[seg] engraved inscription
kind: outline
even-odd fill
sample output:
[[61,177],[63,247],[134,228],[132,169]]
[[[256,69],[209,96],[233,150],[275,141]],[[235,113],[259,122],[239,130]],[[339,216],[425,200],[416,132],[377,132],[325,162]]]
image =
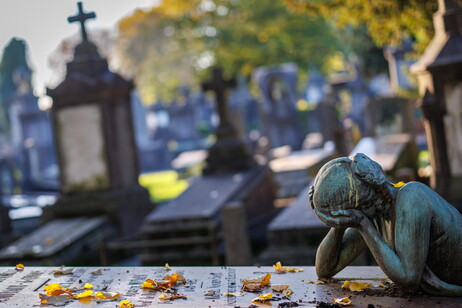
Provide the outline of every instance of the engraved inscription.
[[[236,269],[232,268],[228,268],[228,276],[227,274],[228,282],[228,293],[235,293],[236,291]],[[234,296],[228,296],[227,299],[227,303],[230,304],[235,304],[236,302],[236,297]]]

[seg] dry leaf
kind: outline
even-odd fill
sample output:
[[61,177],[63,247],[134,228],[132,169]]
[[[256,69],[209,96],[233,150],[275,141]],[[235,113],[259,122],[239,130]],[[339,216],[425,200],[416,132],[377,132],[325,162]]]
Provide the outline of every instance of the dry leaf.
[[325,282],[323,281],[318,280],[314,281],[310,281],[312,280],[308,281],[305,283],[312,284],[317,284],[317,285],[321,284],[325,284]]
[[95,301],[98,302],[111,301],[116,299],[120,297],[121,295],[120,293],[114,292],[97,292],[95,295]]
[[167,262],[164,266],[164,269],[167,271],[171,270],[171,269],[168,263]]
[[72,268],[68,268],[70,269],[62,270],[64,269],[58,270],[54,270],[52,271],[54,275],[71,275],[73,274],[73,270],[75,269]]
[[84,289],[93,289],[93,285],[88,283],[87,283],[84,285]]
[[264,287],[270,285],[271,273],[269,273],[261,277],[254,279],[246,280],[242,280],[243,285],[242,289],[245,291],[252,292],[259,292]]
[[150,279],[146,279],[146,281],[142,283],[142,284],[141,288],[145,289],[149,289],[156,290],[157,288],[157,283],[154,281]]
[[272,293],[266,293],[268,294],[264,294],[257,297],[252,300],[252,302],[264,302],[268,301],[272,299],[273,295]]
[[164,293],[162,293],[159,297],[159,299],[164,300],[170,300],[181,299],[185,299],[188,298],[184,295],[180,294],[172,294],[168,295]]
[[352,282],[348,280],[344,282],[344,284],[340,287],[344,288],[348,288],[352,291],[361,291],[365,289],[365,288],[369,288],[372,287],[372,284],[368,283],[358,282]]
[[132,308],[136,306],[133,304],[128,300],[123,300],[115,307],[122,308]]
[[225,296],[232,297],[243,296],[243,293],[241,292],[237,293],[233,293],[223,292],[222,294]]
[[25,266],[22,264],[17,264],[15,268],[16,270],[20,271],[24,270]]
[[346,297],[342,298],[335,298],[333,299],[333,303],[341,306],[352,306],[353,304],[349,297]]
[[94,296],[92,290],[87,290],[83,292],[76,295],[74,298],[78,299],[82,299],[92,297]]
[[280,293],[281,293],[289,288],[289,285],[272,285],[271,287],[273,291]]
[[186,283],[186,279],[180,274],[176,272],[171,275],[165,275],[162,280],[166,280],[171,282],[175,284],[175,283],[179,282]]
[[101,275],[102,273],[102,269],[99,269],[90,273],[93,275]]
[[283,266],[282,266],[281,262],[278,261],[277,263],[273,265],[273,267],[277,273],[295,272],[303,272],[303,269],[297,268],[290,268]]
[[54,283],[44,287],[44,291],[45,291],[47,296],[57,296],[62,294],[66,292],[62,289],[62,286],[58,283]]
[[70,302],[71,300],[70,296],[66,294],[58,295],[53,295],[39,294],[39,298],[41,299],[41,304],[51,305],[58,306],[63,306]]

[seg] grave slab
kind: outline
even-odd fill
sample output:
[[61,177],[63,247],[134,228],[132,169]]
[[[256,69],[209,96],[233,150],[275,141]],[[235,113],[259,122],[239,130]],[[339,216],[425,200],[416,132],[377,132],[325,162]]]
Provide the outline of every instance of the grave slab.
[[[96,303],[94,300],[85,302],[76,300],[71,301],[64,307],[73,308],[84,307],[113,308],[123,299],[127,299],[137,307],[206,307],[295,307],[287,304],[294,303],[303,307],[315,307],[318,302],[331,303],[333,298],[341,298],[348,296],[356,308],[377,307],[385,308],[392,307],[461,307],[461,301],[457,298],[422,296],[397,297],[365,295],[361,292],[354,292],[340,288],[344,280],[351,280],[372,283],[374,289],[382,289],[378,286],[386,276],[378,267],[348,267],[335,276],[341,281],[325,284],[311,284],[307,282],[317,280],[314,267],[302,267],[303,272],[294,273],[276,274],[272,267],[174,267],[168,272],[162,267],[110,267],[106,268],[84,267],[74,267],[71,275],[56,276],[51,272],[58,268],[46,267],[27,267],[22,271],[16,271],[13,267],[0,267],[0,307],[55,307],[50,305],[40,304],[38,294],[43,293],[43,287],[52,283],[59,283],[64,288],[82,288],[84,283],[92,283],[95,292],[103,288],[110,292],[119,292],[123,296],[116,301]],[[241,279],[250,279],[259,277],[271,272],[271,285],[288,284],[293,293],[288,299],[273,291],[273,296],[281,299],[253,306],[252,299],[264,293],[272,292],[270,286],[257,293],[242,292],[242,296],[229,297],[222,293],[239,293],[242,287]],[[161,280],[167,273],[178,272],[186,278],[187,282],[179,286],[177,292],[187,297],[173,301],[159,299],[160,292],[140,290],[141,285],[146,279]],[[101,274],[92,274],[101,268]]]

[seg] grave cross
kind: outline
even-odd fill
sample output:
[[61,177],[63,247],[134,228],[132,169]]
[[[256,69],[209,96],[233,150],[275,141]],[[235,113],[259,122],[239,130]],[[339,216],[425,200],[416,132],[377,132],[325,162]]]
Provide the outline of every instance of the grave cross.
[[78,13],[77,15],[68,17],[68,22],[71,23],[76,22],[80,22],[81,27],[82,41],[83,42],[89,41],[88,40],[84,22],[89,19],[93,19],[97,17],[96,16],[94,12],[85,13],[83,10],[82,2],[77,2],[78,8]]
[[214,92],[216,99],[218,112],[220,120],[220,126],[227,124],[229,124],[229,120],[227,103],[226,90],[229,88],[234,88],[236,85],[236,80],[234,79],[225,80],[223,77],[223,69],[220,67],[214,67],[212,70],[212,80],[208,82],[203,83],[202,86],[203,91],[208,91],[210,90]]

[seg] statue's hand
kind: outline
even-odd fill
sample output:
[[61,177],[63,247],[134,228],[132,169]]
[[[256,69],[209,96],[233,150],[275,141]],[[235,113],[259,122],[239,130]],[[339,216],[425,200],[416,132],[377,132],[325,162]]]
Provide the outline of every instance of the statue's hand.
[[368,217],[364,213],[358,210],[340,210],[329,212],[324,210],[314,209],[315,213],[322,222],[331,227],[338,228],[346,228],[350,227],[355,228],[359,228],[363,219]]

